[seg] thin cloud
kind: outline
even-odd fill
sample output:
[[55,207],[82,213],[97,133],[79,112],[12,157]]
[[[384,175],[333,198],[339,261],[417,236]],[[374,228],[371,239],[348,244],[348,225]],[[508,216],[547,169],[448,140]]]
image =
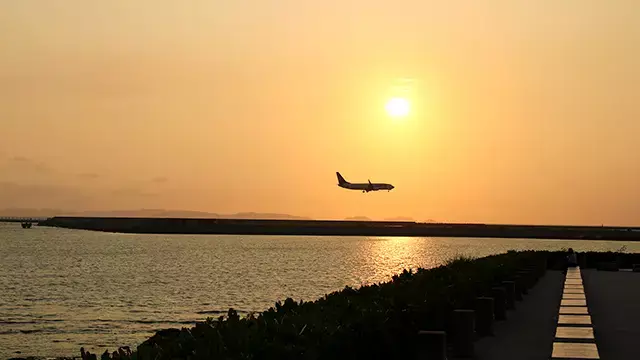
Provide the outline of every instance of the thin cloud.
[[86,179],[96,179],[100,177],[100,175],[95,173],[81,173],[77,175],[79,178]]
[[161,177],[156,177],[152,179],[151,178],[151,182],[156,183],[164,183],[168,182],[169,179],[167,177],[159,176]]
[[82,207],[91,203],[92,199],[89,195],[78,189],[67,187],[47,185],[26,185],[15,182],[7,181],[0,181],[0,203],[8,207],[31,207],[38,208],[61,207]]
[[157,196],[158,194],[150,192],[147,192],[140,189],[134,188],[121,188],[111,191],[111,195],[118,197],[123,197],[127,198],[136,197],[142,197],[146,198],[153,197]]
[[40,161],[35,160],[22,156],[15,156],[10,158],[8,164],[9,170],[18,171],[34,171],[40,173],[49,173],[53,172],[53,169],[45,163]]

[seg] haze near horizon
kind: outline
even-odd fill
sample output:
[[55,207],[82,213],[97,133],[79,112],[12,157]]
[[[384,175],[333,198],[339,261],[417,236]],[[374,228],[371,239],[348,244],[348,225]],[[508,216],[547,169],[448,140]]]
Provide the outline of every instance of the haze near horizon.
[[[400,4],[380,1],[237,1],[225,3],[195,0],[185,4],[166,0],[50,1],[21,0],[0,2],[0,196],[2,207],[90,210],[157,208],[202,211],[225,214],[244,212],[279,213],[323,219],[362,216],[384,218],[398,216],[456,222],[639,225],[640,142],[635,140],[640,131],[640,23],[636,20],[640,5],[637,1],[464,1],[442,2],[409,0]],[[337,188],[336,170],[353,182],[384,182],[394,184],[394,191],[364,194]],[[404,99],[399,110],[385,109],[393,98]]]

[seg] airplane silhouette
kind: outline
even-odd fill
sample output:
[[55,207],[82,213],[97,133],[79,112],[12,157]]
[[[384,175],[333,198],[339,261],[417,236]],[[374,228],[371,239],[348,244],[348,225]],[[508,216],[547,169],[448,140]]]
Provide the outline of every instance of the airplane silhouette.
[[367,183],[351,183],[345,180],[343,176],[338,172],[336,173],[338,180],[338,186],[346,189],[353,190],[362,190],[363,193],[373,191],[386,190],[390,191],[395,188],[393,185],[384,183],[371,183],[370,179]]

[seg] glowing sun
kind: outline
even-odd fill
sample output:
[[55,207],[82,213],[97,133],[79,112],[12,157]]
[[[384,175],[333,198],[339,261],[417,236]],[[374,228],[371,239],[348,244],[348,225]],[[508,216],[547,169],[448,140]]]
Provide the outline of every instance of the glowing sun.
[[408,115],[410,111],[410,104],[408,100],[404,98],[395,97],[390,99],[385,106],[386,111],[388,115],[394,118],[400,118],[404,117]]

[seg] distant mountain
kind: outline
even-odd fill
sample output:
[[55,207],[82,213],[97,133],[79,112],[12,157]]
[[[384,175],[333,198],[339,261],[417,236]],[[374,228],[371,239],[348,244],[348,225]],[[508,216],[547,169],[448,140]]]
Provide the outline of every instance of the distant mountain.
[[61,214],[70,215],[71,212],[59,209],[39,209],[17,208],[8,208],[6,209],[0,209],[0,217],[51,217],[57,215],[63,215]]
[[287,220],[313,220],[310,218],[291,215],[286,214],[266,213],[242,212],[244,213],[238,213],[230,215],[218,216],[222,218],[247,219],[266,219]]
[[353,217],[348,217],[343,220],[352,221],[371,221],[373,220],[365,216],[355,216]]
[[386,218],[385,221],[415,221],[414,219],[410,217],[405,217],[400,216],[396,217]]
[[75,214],[78,216],[101,217],[134,217],[173,218],[212,218],[219,217],[219,214],[205,212],[195,211],[169,210],[161,209],[141,209],[137,210],[123,210],[101,211],[84,211]]
[[233,214],[221,214],[197,211],[179,210],[151,209],[127,210],[95,211],[71,211],[59,209],[35,209],[11,208],[9,209],[0,209],[0,216],[9,217],[43,217],[66,216],[105,217],[141,217],[164,218],[223,218],[246,219],[306,220],[312,220],[309,218],[296,216],[285,214],[245,212]]
[[194,211],[171,210],[155,209],[144,209],[140,210],[119,211],[101,212],[83,213],[84,216],[107,216],[130,217],[150,217],[173,218],[222,218],[245,219],[291,219],[310,220],[307,218],[285,214],[265,213],[245,212],[233,214],[222,214],[206,212]]

